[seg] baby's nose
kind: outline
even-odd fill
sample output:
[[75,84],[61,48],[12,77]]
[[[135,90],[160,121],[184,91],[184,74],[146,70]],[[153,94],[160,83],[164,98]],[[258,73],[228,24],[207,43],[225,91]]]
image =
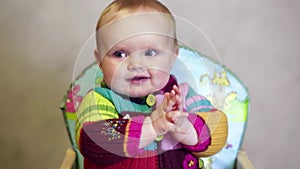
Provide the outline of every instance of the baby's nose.
[[138,62],[130,62],[128,65],[128,70],[133,71],[139,71],[144,69],[145,67],[142,63]]
[[128,70],[131,71],[140,71],[144,69],[145,69],[146,65],[145,61],[142,59],[143,58],[136,55],[134,56],[130,56],[128,64]]

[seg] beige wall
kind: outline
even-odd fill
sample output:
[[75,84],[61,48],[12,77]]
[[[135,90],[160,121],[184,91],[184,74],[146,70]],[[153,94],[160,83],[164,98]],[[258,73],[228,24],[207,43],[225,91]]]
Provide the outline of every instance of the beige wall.
[[[0,144],[1,148],[0,161],[1,168],[41,168],[50,169],[57,168],[62,160],[66,148],[70,147],[59,107],[62,97],[72,78],[73,68],[79,51],[94,30],[94,26],[100,12],[109,1],[98,0],[80,1],[71,0],[63,1],[55,0],[51,1],[37,0],[18,1],[14,0],[1,0],[0,5],[0,70],[1,76],[0,91],[1,95],[0,100]],[[300,133],[299,121],[300,87],[300,50],[299,46],[300,38],[299,1],[259,0],[244,0],[214,1],[194,0],[182,1],[166,0],[164,1],[168,5],[175,15],[185,18],[201,29],[211,40],[221,56],[223,63],[234,71],[244,82],[249,88],[251,95],[251,111],[245,141],[243,146],[249,154],[256,168],[298,168]],[[193,44],[198,44],[193,39]],[[93,56],[87,56],[90,60]]]

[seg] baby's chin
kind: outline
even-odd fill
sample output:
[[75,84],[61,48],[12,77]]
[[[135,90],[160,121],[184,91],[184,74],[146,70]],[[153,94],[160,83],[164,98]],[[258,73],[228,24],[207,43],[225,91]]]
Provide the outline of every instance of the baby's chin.
[[128,96],[132,98],[139,98],[148,96],[148,95],[157,91],[159,90],[149,90],[145,89],[143,90],[139,90],[129,91]]
[[123,97],[138,98],[144,97],[149,95],[152,92],[150,92],[145,89],[141,90],[142,89],[136,89],[126,90],[122,89],[124,90],[118,90],[114,89],[116,90],[112,90],[117,93]]
[[135,91],[131,92],[128,94],[129,97],[134,98],[139,98],[148,96],[150,93],[151,92],[143,91],[139,92]]
[[148,96],[150,94],[160,90],[163,87],[159,86],[144,85],[142,86],[132,86],[127,88],[127,91],[125,88],[121,88],[120,90],[115,89],[114,91],[117,93],[122,94],[120,95],[126,96],[132,98],[139,98]]

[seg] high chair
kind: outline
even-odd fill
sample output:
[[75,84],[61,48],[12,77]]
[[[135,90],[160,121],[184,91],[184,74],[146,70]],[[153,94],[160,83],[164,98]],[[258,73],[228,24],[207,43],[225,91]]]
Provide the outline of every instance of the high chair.
[[[246,127],[249,107],[249,95],[247,89],[234,73],[224,66],[210,58],[202,55],[196,51],[186,47],[181,46],[179,50],[179,56],[171,72],[177,78],[178,83],[187,82],[200,94],[207,97],[216,108],[223,111],[227,115],[228,121],[228,134],[227,143],[220,152],[210,157],[201,158],[204,162],[206,169],[252,169],[253,166],[246,153],[241,147]],[[76,110],[83,97],[88,91],[101,83],[102,79],[102,73],[95,62],[94,62],[83,71],[71,84],[62,102],[61,108],[72,147],[66,151],[66,155],[62,163],[61,168],[66,169],[72,168],[81,169],[83,168],[83,158],[79,151],[75,142],[75,136]]]

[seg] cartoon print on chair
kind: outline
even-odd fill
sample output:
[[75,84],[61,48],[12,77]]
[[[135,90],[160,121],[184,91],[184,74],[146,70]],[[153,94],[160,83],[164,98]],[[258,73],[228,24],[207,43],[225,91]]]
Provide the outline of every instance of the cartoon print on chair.
[[208,74],[205,74],[200,77],[200,85],[204,85],[205,83],[204,78],[208,78],[209,82],[213,89],[211,95],[207,96],[207,97],[215,107],[221,110],[223,110],[225,106],[229,106],[225,104],[228,103],[228,98],[232,98],[233,97],[227,97],[229,96],[235,95],[233,94],[237,92],[232,92],[228,94],[226,94],[225,88],[230,85],[230,83],[224,70],[220,73],[216,70],[214,71],[214,75],[211,79]]
[[[246,112],[248,108],[248,96],[244,100],[238,98],[238,92],[241,92],[231,85],[237,82],[232,83],[229,79],[226,70],[220,68],[214,70],[210,78],[209,73],[201,74],[199,80],[199,86],[210,86],[212,90],[206,97],[210,100],[213,105],[219,109],[225,112],[230,122],[237,122],[237,124],[242,121],[242,123],[246,121],[246,115],[241,112]],[[231,152],[233,148],[237,146],[236,143],[230,141],[233,138],[228,138],[227,143],[224,148],[223,152],[227,151]],[[206,169],[212,168],[212,164],[216,157],[212,156],[205,159],[206,165]],[[233,130],[228,131],[232,132]]]
[[76,86],[72,86],[74,87],[70,89],[68,93],[65,108],[66,106],[66,111],[71,113],[75,113],[76,111],[76,109],[75,108],[80,104],[82,100],[82,96],[79,96],[78,93],[80,90],[80,86],[78,85],[74,85]]
[[212,169],[212,165],[214,160],[214,157],[209,157],[211,158],[208,158],[206,162],[205,169]]
[[179,52],[179,63],[185,63],[183,64],[178,64],[177,69],[174,69],[174,74],[178,77],[179,81],[186,81],[193,86],[196,91],[210,100],[215,107],[225,112],[229,123],[228,126],[228,136],[227,143],[220,152],[212,156],[201,158],[204,162],[206,169],[215,168],[233,168],[236,157],[242,143],[247,121],[249,100],[249,95],[247,89],[239,78],[225,66],[211,58],[203,55],[196,51],[185,46],[181,46]]
[[228,78],[227,74],[225,70],[220,71],[214,70],[213,77],[210,77],[209,74],[205,74],[200,76],[200,78],[199,82],[200,86],[209,85],[211,85],[212,89],[212,93],[205,97],[207,97],[215,107],[223,111],[228,115],[232,115],[232,119],[235,121],[244,121],[244,119],[238,119],[238,117],[242,115],[241,114],[239,110],[235,110],[235,108],[240,107],[247,107],[248,103],[248,99],[242,100],[238,99],[238,92],[233,90],[230,90],[231,83]]

